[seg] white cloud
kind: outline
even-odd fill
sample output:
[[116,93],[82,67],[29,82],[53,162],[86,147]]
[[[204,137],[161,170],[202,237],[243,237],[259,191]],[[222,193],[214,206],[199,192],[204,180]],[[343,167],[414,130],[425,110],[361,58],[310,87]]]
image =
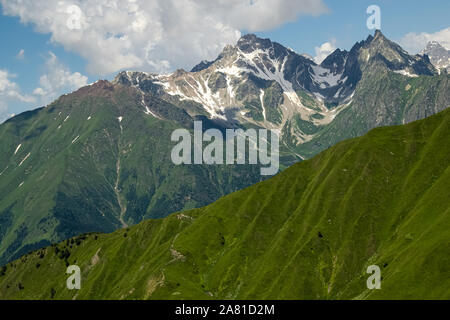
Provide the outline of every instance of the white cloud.
[[7,118],[8,109],[8,105],[12,103],[30,103],[35,101],[35,98],[31,96],[22,94],[20,90],[19,85],[11,79],[16,77],[15,75],[10,73],[6,70],[0,69],[0,122]]
[[404,36],[399,42],[400,45],[411,54],[416,54],[422,51],[430,41],[437,41],[443,46],[450,50],[450,27],[445,29],[438,31],[434,33],[409,33]]
[[240,30],[253,32],[271,29],[296,19],[301,15],[317,15],[328,11],[322,0],[212,0],[101,0],[97,1],[67,0],[0,0],[4,14],[20,17],[22,22],[35,24],[37,32],[50,33],[53,42],[63,45],[65,49],[79,54],[88,61],[88,71],[97,74],[108,74],[123,69],[135,69],[161,72],[180,67],[190,67],[202,60],[215,58],[226,44],[235,43],[241,35]]
[[80,88],[87,84],[88,78],[78,72],[73,73],[65,66],[60,62],[55,54],[49,51],[49,56],[46,62],[46,73],[40,77],[39,83],[40,87],[36,88],[33,92],[34,95],[39,96],[42,104],[47,104],[51,102],[63,92],[69,92]]
[[0,122],[10,117],[13,108],[15,112],[30,108],[29,104],[33,103],[33,108],[38,103],[42,105],[46,105],[54,100],[63,93],[75,90],[87,84],[88,78],[77,72],[73,73],[59,61],[56,55],[50,51],[45,66],[45,73],[39,78],[39,86],[34,90],[32,94],[22,94],[19,85],[11,79],[17,78],[15,74],[11,74],[9,71],[0,69]]
[[23,49],[22,48],[16,56],[16,59],[20,60],[24,60],[25,58],[25,50]]
[[318,64],[322,63],[323,60],[332,53],[336,50],[336,39],[332,39],[331,42],[327,42],[323,43],[320,47],[315,47],[315,51],[316,55],[313,60]]
[[35,95],[40,96],[44,96],[46,95],[46,91],[43,91],[45,90],[39,87],[37,88],[33,91],[34,96]]
[[18,100],[22,102],[33,102],[34,98],[27,95],[20,94],[20,89],[17,83],[11,80],[11,78],[15,78],[15,75],[10,73],[6,70],[0,70],[0,101],[3,101],[4,104],[6,100]]

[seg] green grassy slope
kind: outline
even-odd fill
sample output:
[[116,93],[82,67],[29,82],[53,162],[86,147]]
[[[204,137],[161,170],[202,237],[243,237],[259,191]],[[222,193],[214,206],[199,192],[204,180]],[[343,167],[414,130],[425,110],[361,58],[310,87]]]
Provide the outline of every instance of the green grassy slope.
[[[206,207],[172,215],[164,219],[146,221],[137,226],[107,235],[90,235],[55,245],[23,257],[0,270],[0,299],[293,299],[450,299],[450,234],[450,199],[447,194],[450,187],[450,109],[431,117],[403,126],[378,128],[362,137],[340,143],[310,160],[297,164],[271,179],[225,197]],[[78,264],[82,271],[82,290],[67,291],[65,270],[68,264]],[[382,290],[368,290],[366,268],[374,263],[382,269]]]
[[258,166],[174,166],[170,157],[174,143],[170,140],[172,132],[179,128],[190,128],[193,120],[186,112],[172,105],[159,101],[153,96],[150,101],[162,107],[170,120],[162,120],[146,114],[141,102],[141,96],[131,88],[102,81],[71,94],[63,96],[46,108],[22,114],[0,125],[0,265],[18,258],[26,253],[86,232],[111,232],[121,228],[124,223],[131,225],[140,222],[144,219],[164,217],[173,212],[204,206],[225,195],[251,185],[262,180]]

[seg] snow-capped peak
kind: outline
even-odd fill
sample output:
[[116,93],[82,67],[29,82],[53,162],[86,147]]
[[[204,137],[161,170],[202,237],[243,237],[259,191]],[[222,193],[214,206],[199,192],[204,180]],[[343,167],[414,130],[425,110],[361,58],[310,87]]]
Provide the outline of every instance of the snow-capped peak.
[[423,55],[427,55],[430,59],[431,63],[440,71],[440,70],[445,69],[450,72],[450,50],[448,50],[439,43],[440,42],[434,41],[430,41],[427,45],[425,49],[420,53]]

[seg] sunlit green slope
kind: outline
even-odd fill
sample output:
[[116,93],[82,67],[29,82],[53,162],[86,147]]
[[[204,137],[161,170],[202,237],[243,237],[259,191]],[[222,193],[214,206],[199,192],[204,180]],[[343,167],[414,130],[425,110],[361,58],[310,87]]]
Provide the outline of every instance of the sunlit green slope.
[[[450,299],[450,293],[450,172],[450,109],[429,118],[403,126],[379,128],[362,137],[340,143],[310,160],[297,164],[271,179],[225,197],[205,208],[174,214],[164,219],[147,221],[136,226],[107,235],[91,235],[58,244],[28,255],[0,270],[0,299],[7,299],[249,299]],[[66,266],[70,264],[80,265],[82,272],[82,290],[70,292],[66,287]],[[368,265],[380,265],[382,278],[381,290],[367,290]]]

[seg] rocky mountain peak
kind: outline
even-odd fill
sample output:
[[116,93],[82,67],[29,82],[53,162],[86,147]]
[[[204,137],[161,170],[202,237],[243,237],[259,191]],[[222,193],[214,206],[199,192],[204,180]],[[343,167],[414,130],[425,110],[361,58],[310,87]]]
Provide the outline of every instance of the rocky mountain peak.
[[382,31],[378,29],[376,30],[375,31],[374,36],[374,40],[386,40],[386,38],[382,32],[380,32]]
[[447,50],[437,41],[429,41],[425,49],[422,51],[439,50]]
[[444,47],[437,41],[430,41],[427,45],[425,49],[420,53],[429,57],[431,62],[439,71],[443,69],[450,71],[450,50],[448,50]]
[[385,37],[383,33],[379,30],[376,30],[373,36],[371,35],[364,41],[356,44],[351,52],[357,52],[360,64],[362,69],[375,65],[383,65],[392,71],[413,77],[420,75],[432,75],[436,73],[436,71],[432,64],[425,57],[417,55],[413,56],[404,50],[401,46]]
[[338,49],[336,49],[333,53],[328,56],[321,64],[322,67],[330,69],[333,73],[342,73],[343,71],[348,54],[348,52],[344,50]]
[[288,51],[294,54],[297,54],[292,50],[287,48],[277,42],[273,42],[269,39],[264,39],[257,36],[253,34],[247,34],[240,38],[237,43],[236,48],[244,53],[250,53],[258,51],[262,51],[270,54],[271,58],[279,58],[286,55]]
[[246,34],[239,39],[237,43],[237,47],[241,50],[245,52],[249,52],[253,51],[257,49],[264,49],[270,47],[272,43],[269,39],[263,39],[258,37],[254,34]]
[[373,36],[369,36],[367,40],[365,41],[364,46],[372,49],[382,53],[387,53],[387,51],[393,51],[397,52],[406,53],[398,44],[392,41],[385,37],[385,36],[380,30],[376,30]]
[[202,61],[191,69],[191,72],[198,72],[202,70],[207,69],[210,65],[214,63],[214,61],[202,60],[204,61]]

